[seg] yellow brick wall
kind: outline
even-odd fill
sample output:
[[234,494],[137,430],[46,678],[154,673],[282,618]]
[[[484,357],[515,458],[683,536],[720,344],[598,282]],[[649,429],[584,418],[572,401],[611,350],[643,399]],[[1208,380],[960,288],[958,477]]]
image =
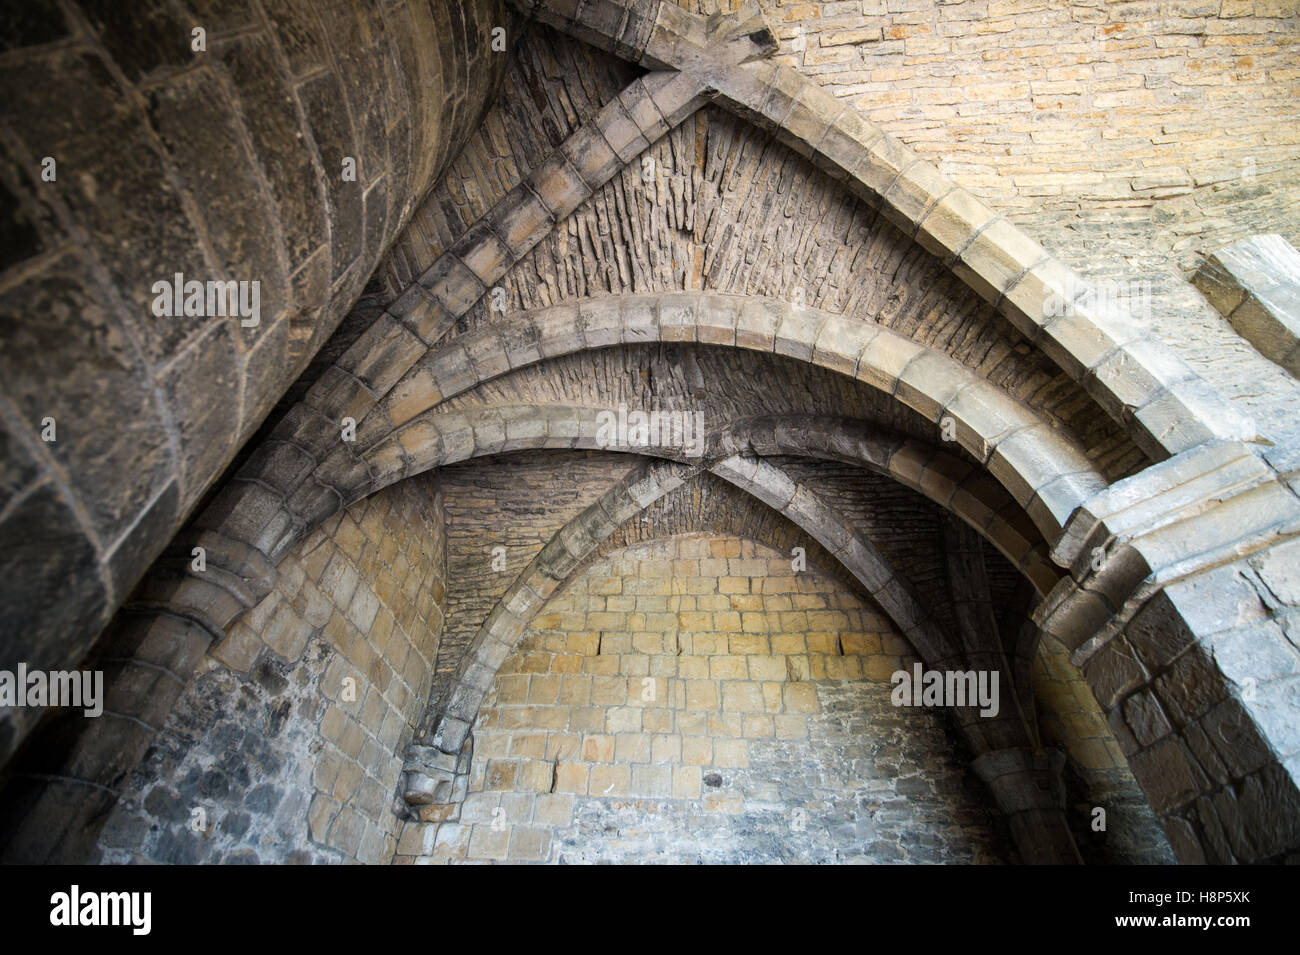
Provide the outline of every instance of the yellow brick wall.
[[991,861],[1005,858],[1006,847],[984,800],[956,754],[939,712],[890,706],[889,674],[912,663],[909,648],[880,613],[836,581],[810,571],[794,572],[789,558],[749,541],[727,537],[682,537],[632,547],[599,560],[550,601],[502,669],[476,725],[470,789],[458,822],[440,824],[430,861],[844,861]]

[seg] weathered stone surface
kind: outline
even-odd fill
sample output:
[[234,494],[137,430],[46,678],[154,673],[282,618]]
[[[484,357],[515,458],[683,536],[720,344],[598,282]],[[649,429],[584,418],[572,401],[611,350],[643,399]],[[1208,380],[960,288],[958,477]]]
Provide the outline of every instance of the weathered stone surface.
[[[1017,861],[1167,860],[1150,808],[1182,861],[1271,861],[1294,851],[1296,635],[1300,629],[1291,553],[1300,521],[1289,429],[1300,386],[1233,341],[1176,270],[1238,229],[1286,232],[1285,164],[1236,184],[1197,167],[1197,152],[1250,142],[1265,166],[1295,151],[1286,126],[1178,127],[1198,100],[1222,110],[1226,54],[1258,56],[1286,90],[1287,67],[1253,31],[1270,17],[1190,8],[1067,69],[1024,57],[1098,31],[1116,11],[1090,11],[1076,25],[1027,21],[1011,9],[883,11],[809,4],[705,15],[654,0],[522,1],[525,34],[489,4],[370,4],[318,12],[296,2],[249,19],[237,4],[199,4],[213,52],[195,60],[171,14],[88,5],[75,24],[24,16],[3,68],[43,78],[11,103],[0,176],[7,217],[0,295],[19,296],[59,275],[114,342],[123,385],[107,403],[139,424],[136,461],[100,429],[38,443],[39,404],[16,387],[0,484],[0,527],[39,505],[73,533],[32,535],[92,562],[72,606],[103,621],[200,497],[211,504],[135,592],[140,605],[116,622],[105,670],[115,721],[61,724],[24,772],[84,778],[89,799],[17,774],[5,819],[30,819],[6,858],[72,859],[107,852],[114,861],[573,861],[626,858],[629,845],[678,861],[836,860],[774,847],[865,845],[854,861],[950,861],[929,830]],[[881,716],[884,693],[837,693],[852,682],[880,685],[913,655],[938,668],[1002,669],[1007,700],[999,719],[952,712],[985,785],[965,793],[1004,815],[981,831],[946,772],[914,771],[922,724]],[[260,325],[132,325],[121,309],[149,308],[149,272],[180,254],[191,272],[261,269],[268,277]],[[802,801],[816,831],[774,825],[789,777],[890,796],[868,819],[831,794]],[[611,437],[607,416],[638,407],[692,423],[697,443]],[[1116,109],[1134,120],[1052,169],[1058,144]],[[666,540],[633,573],[587,572],[619,548]],[[106,128],[141,162],[115,178],[91,132]],[[152,190],[169,224],[157,230],[123,199]],[[64,151],[58,185],[34,177],[50,137]],[[18,585],[55,567],[18,541]],[[187,807],[221,815],[207,839],[190,836]],[[1115,810],[1113,841],[1085,824],[1095,805]],[[207,496],[214,474],[241,448],[240,473]],[[512,52],[478,69],[501,22]],[[265,435],[243,447],[308,360]],[[1169,80],[1197,34],[1196,70]],[[110,812],[107,796],[133,769],[126,801]],[[95,381],[94,370],[53,362],[54,374]],[[845,725],[854,707],[877,714],[879,727]],[[682,855],[682,831],[720,851]],[[0,724],[0,753],[15,746],[23,726]],[[611,849],[603,827],[642,827]],[[206,571],[187,566],[195,542],[209,550]],[[113,497],[119,471],[145,490]],[[1112,144],[1139,173],[1116,174]],[[891,625],[861,627],[860,605]],[[479,108],[503,74],[498,105]],[[203,179],[209,153],[226,174]],[[214,121],[189,136],[191,113]]]
[[1263,356],[1280,365],[1292,375],[1300,375],[1300,254],[1281,235],[1271,234],[1243,239],[1212,254],[1192,278],[1193,282],[1228,320],[1236,331],[1252,344]]
[[[86,40],[76,51],[48,42],[66,30],[61,16],[25,17],[8,42],[3,123],[20,134],[11,146],[23,168],[38,171],[46,155],[59,163],[57,181],[31,182],[38,206],[57,193],[58,220],[5,210],[34,225],[49,254],[3,284],[5,387],[35,441],[44,417],[56,418],[60,439],[49,448],[97,542],[98,567],[80,580],[112,579],[102,599],[115,608],[311,356],[299,350],[286,362],[292,321],[297,341],[312,339],[312,320],[335,327],[409,210],[408,195],[425,190],[475,117],[465,103],[482,104],[497,67],[486,40],[501,7],[486,1],[466,4],[460,33],[421,30],[416,45],[423,68],[475,63],[476,88],[448,98],[422,84],[373,81],[399,49],[394,34],[382,30],[378,4],[279,14],[278,35],[292,38],[289,70],[261,16],[235,5],[204,11],[210,46],[199,54],[190,49],[190,25],[162,3],[84,5]],[[258,282],[258,320],[241,327],[232,316],[158,315],[156,282]],[[89,613],[77,625],[65,620],[67,665],[78,663],[103,620]],[[326,288],[297,278],[332,259],[337,284]],[[356,160],[357,182],[342,181],[344,157]],[[428,7],[408,12],[423,24],[435,17]],[[403,118],[414,110],[427,121],[416,124]],[[70,227],[82,251],[66,245]],[[407,166],[407,155],[418,156],[416,173]],[[93,368],[77,368],[93,354]]]
[[[267,860],[282,861],[302,850],[319,862],[389,862],[396,848],[398,823],[390,808],[401,770],[400,753],[411,739],[429,687],[443,621],[444,571],[436,498],[426,499],[418,479],[348,509],[326,534],[308,541],[280,565],[277,588],[232,627],[231,636],[247,633],[255,647],[243,668],[213,662],[181,695],[147,761],[137,768],[108,825],[102,845],[105,861],[175,861],[175,854],[258,851]],[[149,705],[147,690],[117,678],[109,697],[120,705],[128,692]],[[195,808],[201,808],[212,831],[197,834],[190,828]],[[137,842],[120,835],[144,826],[148,835]],[[236,693],[245,703],[231,712],[222,703]],[[430,771],[456,770],[452,763],[431,761]]]

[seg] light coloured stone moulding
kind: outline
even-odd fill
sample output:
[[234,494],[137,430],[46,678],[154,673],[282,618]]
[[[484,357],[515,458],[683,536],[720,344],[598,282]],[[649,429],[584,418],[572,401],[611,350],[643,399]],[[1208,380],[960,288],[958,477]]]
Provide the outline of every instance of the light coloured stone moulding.
[[1227,319],[1236,331],[1268,359],[1280,365],[1293,376],[1300,376],[1300,253],[1279,234],[1247,237],[1211,254],[1192,278],[1192,282]]

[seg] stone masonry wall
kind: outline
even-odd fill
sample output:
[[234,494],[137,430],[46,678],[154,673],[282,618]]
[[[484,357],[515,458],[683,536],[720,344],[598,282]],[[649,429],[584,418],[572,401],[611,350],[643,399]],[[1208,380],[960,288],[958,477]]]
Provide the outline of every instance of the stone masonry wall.
[[908,647],[881,614],[842,584],[811,571],[793,572],[789,557],[737,537],[707,534],[641,543],[600,558],[549,601],[499,675],[475,729],[469,793],[455,822],[405,824],[396,861],[629,862],[1002,862],[1013,855],[992,802],[966,764],[942,712],[891,706],[889,674],[912,663]]
[[480,126],[449,165],[429,196],[412,214],[409,226],[393,244],[378,272],[384,276],[391,298],[408,286],[498,201],[549,157],[550,152],[592,118],[640,72],[636,67],[600,50],[534,23],[519,34],[500,85],[500,91]]
[[[1186,280],[1207,254],[1248,235],[1278,232],[1297,245],[1300,216],[1300,16],[1293,0],[759,0],[781,44],[777,57],[843,99],[1011,220],[1089,281],[1101,285],[1257,422],[1261,433],[1289,430],[1300,405],[1300,384],[1265,360],[1230,328]],[[678,0],[681,6],[706,12],[735,7],[740,0]]]
[[324,524],[280,565],[278,588],[232,626],[223,640],[214,646],[132,779],[100,838],[104,862],[388,862],[394,853],[398,818],[391,812],[404,752],[425,705],[444,621],[446,566],[440,496],[432,479],[424,475],[398,484],[355,505]]
[[455,582],[447,597],[447,625],[440,641],[430,702],[436,706],[452,686],[461,657],[497,601],[556,531],[637,465],[632,456],[626,454],[554,451],[543,454],[505,455],[466,462],[442,470],[438,475],[446,523],[447,578]]
[[[1063,748],[1067,755],[1067,819],[1086,864],[1172,864],[1176,861],[1156,817],[1129,770],[1127,762],[1106,721],[1105,716],[1078,668],[1071,663],[1068,654],[1056,639],[1042,636],[1031,672],[1043,745]],[[1094,809],[1105,809],[1105,830],[1094,829]]]
[[1300,162],[1300,64],[1293,45],[1299,26],[1296,0],[1015,0],[829,0],[761,0],[782,45],[779,57],[856,106],[933,162],[947,164],[963,184],[999,208],[1016,211],[1079,208],[1098,203],[1135,207],[1216,183],[1242,178],[1244,164],[1262,176]]
[[[48,668],[76,665],[160,551],[356,300],[388,244],[480,119],[507,58],[491,49],[491,29],[506,22],[499,0],[422,3],[214,3],[209,0],[5,4],[0,53],[0,352],[0,585],[0,663]],[[245,282],[246,306],[256,285],[260,305],[255,326],[205,303],[201,315],[157,315],[155,282],[171,283],[178,272],[184,282]],[[0,760],[11,754],[19,731],[0,720]]]

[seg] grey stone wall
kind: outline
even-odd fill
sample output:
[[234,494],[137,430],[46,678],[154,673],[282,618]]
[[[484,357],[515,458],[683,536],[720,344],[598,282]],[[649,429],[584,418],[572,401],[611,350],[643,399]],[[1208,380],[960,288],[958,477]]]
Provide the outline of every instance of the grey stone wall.
[[[555,831],[551,859],[559,864],[581,862],[751,864],[998,864],[1016,860],[997,810],[952,743],[952,730],[936,712],[893,707],[887,683],[819,681],[815,686],[821,712],[808,717],[808,738],[749,746],[748,766],[704,774],[704,802],[640,800],[633,803],[578,797],[574,802],[571,823]],[[727,811],[708,811],[726,805]]]
[[[996,806],[1002,806],[1021,860],[1074,858],[1118,860],[1258,861],[1294,855],[1296,836],[1292,574],[1276,568],[1295,547],[1294,382],[1258,357],[1237,367],[1241,344],[1177,274],[1224,215],[1284,217],[1295,138],[1272,118],[1257,130],[1278,164],[1247,188],[1202,164],[1222,147],[1177,125],[1084,155],[1102,168],[1017,169],[1026,158],[1048,165],[1073,106],[1148,120],[1164,99],[1230,102],[1240,62],[1219,61],[1234,46],[1275,70],[1278,102],[1297,77],[1279,34],[1296,24],[1295,0],[1176,4],[1177,21],[1130,34],[1138,5],[1015,10],[1002,2],[764,3],[736,19],[694,17],[731,2],[510,2],[552,26],[531,26],[504,86],[512,101],[478,121],[506,57],[490,61],[486,33],[503,14],[492,2],[141,6],[61,2],[54,15],[23,14],[0,46],[0,192],[12,211],[0,276],[0,453],[0,663],[70,664],[241,446],[244,465],[194,524],[213,547],[212,570],[183,575],[185,534],[98,648],[110,672],[107,719],[48,723],[0,816],[24,820],[5,858],[79,859],[111,812],[96,858],[148,861],[1014,861]],[[928,660],[957,638],[1028,665],[1034,617],[1084,669],[1059,666],[1042,694],[1044,752],[1031,719],[1021,734],[882,709],[880,681],[916,651]],[[623,399],[703,408],[725,423],[796,409],[821,418],[729,433],[731,458],[704,463],[730,485],[632,455],[589,454],[584,421]],[[184,274],[260,281],[261,322],[138,320],[150,283]],[[1011,32],[1025,42],[1101,39],[1077,75],[1046,78],[1019,47],[957,84],[954,71]],[[1154,314],[1129,324],[1106,295],[1061,309],[1079,277],[1054,256],[1092,276],[1151,270]],[[456,770],[454,801],[394,803],[405,755],[422,749]],[[800,540],[821,539],[844,569],[806,587],[751,542]],[[920,157],[955,143],[999,156],[965,181],[992,209]],[[1248,557],[1270,593],[1221,607],[1240,582],[1221,564]],[[256,448],[244,443],[315,352],[290,409]],[[984,531],[954,549],[927,499]],[[752,535],[742,541],[662,542],[668,529]],[[607,567],[622,542],[646,541],[634,573]],[[338,144],[357,150],[357,182],[332,174]],[[467,459],[445,481],[446,507],[420,472]],[[1169,836],[1161,840],[1128,775],[1125,753]],[[476,127],[450,178],[421,206],[424,191]],[[425,739],[449,696],[457,732]],[[665,681],[660,705],[636,704],[645,677]],[[27,727],[0,722],[0,762]],[[1110,811],[1104,840],[1085,824],[1098,803]],[[1117,68],[1171,72],[1135,87]],[[558,589],[569,608],[528,621]],[[359,422],[356,447],[336,429],[345,414]],[[973,754],[996,804],[962,766]],[[1197,160],[1161,169],[1173,147]],[[977,609],[1012,603],[1005,622]],[[38,178],[47,151],[60,176]],[[55,418],[58,441],[34,436]],[[197,25],[207,46],[185,52]]]
[[[6,236],[0,269],[0,377],[5,383],[0,425],[0,665],[74,666],[160,550],[356,299],[385,248],[480,118],[507,58],[490,47],[490,30],[508,23],[496,0],[445,3],[238,3],[86,2],[24,4],[21,14],[6,13],[0,76],[0,214]],[[259,282],[258,325],[244,328],[236,318],[156,317],[154,285],[180,272],[185,280]],[[0,753],[9,754],[19,730],[0,721]],[[56,421],[56,441],[39,437],[46,417]],[[348,158],[355,160],[355,182],[343,178]],[[52,181],[42,179],[46,156],[54,161]]]

